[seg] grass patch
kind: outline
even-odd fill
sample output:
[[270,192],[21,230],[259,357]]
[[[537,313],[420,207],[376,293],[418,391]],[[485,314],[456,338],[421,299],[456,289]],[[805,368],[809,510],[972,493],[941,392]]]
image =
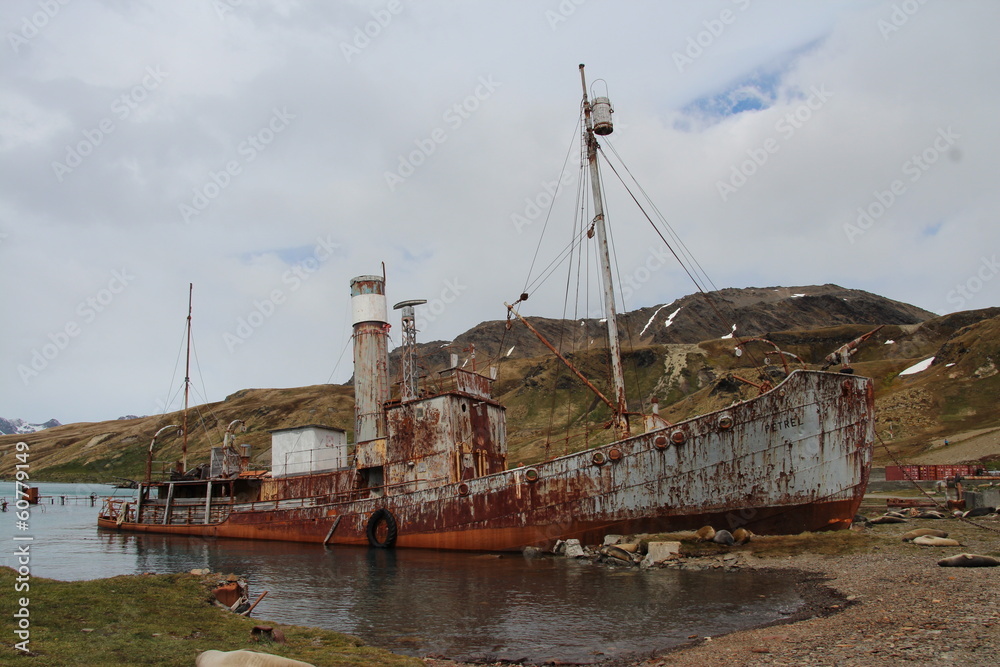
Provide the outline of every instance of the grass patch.
[[[421,661],[363,645],[357,638],[325,630],[275,624],[235,615],[210,604],[210,588],[213,580],[187,574],[122,576],[99,580],[66,582],[32,577],[29,591],[4,596],[3,612],[8,619],[12,618],[14,601],[21,596],[30,598],[30,645],[36,664],[59,666],[110,666],[143,664],[191,666],[200,652],[211,649],[224,651],[244,649],[281,655],[318,665],[384,665],[390,667],[416,667]],[[250,642],[250,630],[259,623],[282,628],[288,644]],[[12,632],[5,632],[0,657],[0,664],[25,664],[25,655],[13,647],[18,640]],[[16,574],[11,568],[0,568],[0,590],[14,591]]]
[[653,535],[643,538],[643,542],[664,541],[681,541],[680,555],[691,557],[713,556],[736,552],[748,553],[760,557],[781,557],[807,554],[840,555],[867,552],[880,543],[880,538],[851,530],[806,532],[795,535],[754,536],[750,542],[742,545],[727,546],[711,542],[698,541],[693,531]]
[[881,539],[872,535],[850,530],[820,532],[806,532],[795,535],[773,536],[757,536],[747,545],[755,555],[763,557],[775,557],[792,556],[806,553],[828,555],[844,555],[869,551],[880,543]]

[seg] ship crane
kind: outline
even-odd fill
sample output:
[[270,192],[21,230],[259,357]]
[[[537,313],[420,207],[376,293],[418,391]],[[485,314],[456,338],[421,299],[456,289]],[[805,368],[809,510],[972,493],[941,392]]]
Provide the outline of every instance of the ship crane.
[[854,371],[850,367],[850,358],[857,350],[860,345],[885,326],[881,325],[873,330],[855,339],[844,345],[825,357],[825,364],[820,370],[826,370],[837,363],[842,363],[841,373],[851,373]]

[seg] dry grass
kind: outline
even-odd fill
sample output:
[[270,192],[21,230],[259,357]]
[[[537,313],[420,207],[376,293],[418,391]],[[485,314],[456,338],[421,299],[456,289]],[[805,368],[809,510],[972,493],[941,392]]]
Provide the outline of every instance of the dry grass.
[[[200,652],[211,649],[226,651],[242,649],[272,653],[322,666],[384,665],[388,667],[415,667],[420,661],[364,645],[358,638],[324,630],[273,624],[236,615],[210,604],[210,586],[215,581],[187,574],[122,576],[99,580],[67,582],[36,578],[30,580],[30,643],[33,662],[12,646],[19,640],[10,632],[6,632],[0,652],[0,664],[34,664],[52,666],[107,666],[144,664],[190,666]],[[283,629],[288,644],[250,642],[252,627],[262,623]],[[0,589],[14,591],[15,571],[0,567]]]

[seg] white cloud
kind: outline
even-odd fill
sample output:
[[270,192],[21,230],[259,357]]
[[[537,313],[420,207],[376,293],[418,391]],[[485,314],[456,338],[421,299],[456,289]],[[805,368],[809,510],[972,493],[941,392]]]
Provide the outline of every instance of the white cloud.
[[[209,400],[248,386],[292,386],[347,379],[350,359],[333,368],[349,337],[348,280],[386,267],[390,302],[421,297],[443,305],[425,318],[421,339],[449,339],[482,320],[504,318],[503,303],[519,296],[543,227],[544,212],[519,232],[511,221],[559,175],[577,119],[580,90],[577,63],[586,62],[589,80],[604,78],[617,114],[613,145],[719,287],[840,283],[941,312],[996,305],[1000,283],[979,276],[996,252],[996,91],[992,86],[1000,59],[992,34],[1000,9],[991,2],[926,3],[887,37],[879,25],[895,11],[891,2],[585,3],[554,25],[547,16],[559,3],[405,3],[349,62],[343,49],[387,3],[242,2],[220,16],[208,2],[132,3],[74,0],[16,50],[7,42],[0,71],[0,272],[10,317],[0,336],[5,351],[0,414],[32,421],[109,419],[127,413],[152,413],[169,384],[186,309],[187,283],[195,282],[195,332]],[[638,279],[660,243],[605,169],[618,273]],[[628,297],[629,308],[664,304],[694,290],[681,271],[659,268]],[[577,181],[572,180],[554,207],[535,274],[569,241]],[[72,321],[81,331],[26,386],[17,370]],[[736,17],[682,73],[672,57],[727,8]],[[309,248],[328,237],[340,248],[303,281],[290,280],[291,249]],[[566,274],[556,274],[523,305],[527,313],[561,316]],[[125,266],[136,278],[89,322],[77,310]],[[286,299],[238,346],[224,339],[277,289]],[[114,126],[60,182],[52,168],[106,120]],[[730,99],[757,100],[756,109],[699,119],[696,104],[736,90]],[[861,235],[844,231],[898,179],[904,188]],[[168,73],[121,117],[111,106],[141,83],[149,66]],[[38,4],[27,0],[2,4],[0,23],[16,35]],[[925,171],[906,168],[947,130],[957,136]],[[718,188],[763,150],[766,157],[724,201]],[[391,192],[385,178],[416,150],[422,163]],[[215,194],[188,224],[179,209],[199,192]],[[277,109],[294,116],[278,133],[268,126]],[[485,94],[483,79],[500,83]]]

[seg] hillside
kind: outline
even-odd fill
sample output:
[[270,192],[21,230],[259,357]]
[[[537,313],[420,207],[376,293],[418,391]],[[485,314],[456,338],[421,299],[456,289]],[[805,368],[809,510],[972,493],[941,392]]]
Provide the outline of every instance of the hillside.
[[[766,336],[771,332],[854,324],[871,325],[905,325],[916,324],[935,317],[934,313],[863,291],[833,285],[793,287],[732,288],[688,295],[672,303],[638,309],[618,316],[618,324],[623,346],[630,347],[669,344],[693,344],[731,334],[733,325],[741,337]],[[522,325],[507,329],[505,320],[482,322],[451,341],[418,342],[418,354],[429,372],[445,368],[450,352],[466,356],[474,347],[481,363],[487,358],[519,359],[546,356],[550,351]],[[532,325],[559,349],[570,350],[606,345],[605,324],[599,318],[565,320],[531,316]],[[398,374],[398,353],[397,349],[390,357],[390,370]],[[520,311],[530,314],[530,297]]]
[[[995,361],[1000,357],[1000,308],[965,312],[913,322],[923,311],[868,295],[853,299],[859,323],[840,323],[817,303],[852,302],[839,288],[813,298],[793,296],[808,288],[784,288],[784,297],[770,288],[728,298],[735,312],[743,314],[744,337],[768,327],[769,309],[801,308],[797,316],[811,326],[777,331],[759,331],[784,351],[798,356],[811,368],[819,368],[826,354],[871,329],[881,316],[890,321],[858,350],[852,363],[857,373],[875,378],[879,435],[907,459],[924,455],[948,456],[941,446],[945,437],[982,459],[1000,461],[1000,449],[987,436],[1000,426],[994,399],[1000,395],[1000,379]],[[508,331],[502,322],[486,322],[474,328],[443,348],[441,343],[423,344],[421,363],[427,376],[444,366],[449,352],[459,353],[460,363],[471,364],[470,347],[491,352],[500,369],[494,394],[507,407],[509,463],[532,462],[610,440],[607,409],[556,359],[538,352],[539,342],[518,322]],[[780,370],[780,359],[768,344],[749,342],[742,357],[734,355],[735,339],[714,337],[692,342],[654,343],[648,331],[625,351],[626,380],[630,385],[630,409],[649,411],[651,398],[657,398],[664,416],[674,422],[754,396],[757,390],[734,375],[755,382]],[[20,440],[30,443],[33,479],[112,482],[115,477],[141,478],[152,433],[167,424],[181,424],[179,412],[161,416],[57,426],[37,433],[0,437],[0,475],[10,476],[14,466],[13,445]],[[243,389],[220,402],[199,406],[190,412],[189,464],[207,461],[209,447],[221,444],[226,425],[235,418],[245,420],[248,432],[239,434],[235,442],[251,444],[255,462],[269,463],[270,430],[312,423],[345,429],[353,438],[353,394],[350,386],[318,385],[298,389]],[[567,354],[590,378],[603,378],[607,352],[601,347],[598,321],[531,320],[554,340],[571,332],[587,344]],[[181,438],[168,432],[156,444],[157,470],[181,458]],[[678,307],[671,304],[639,317],[636,312],[622,317],[626,321],[659,322]],[[924,372],[901,376],[900,372],[933,355],[934,363]],[[683,336],[697,336],[701,324],[691,323]],[[475,362],[485,366],[490,354],[479,351]],[[889,460],[889,454],[879,445],[876,460]],[[978,434],[974,449],[963,434]],[[598,379],[594,381],[605,391],[609,382]],[[678,314],[673,324],[685,322]]]

